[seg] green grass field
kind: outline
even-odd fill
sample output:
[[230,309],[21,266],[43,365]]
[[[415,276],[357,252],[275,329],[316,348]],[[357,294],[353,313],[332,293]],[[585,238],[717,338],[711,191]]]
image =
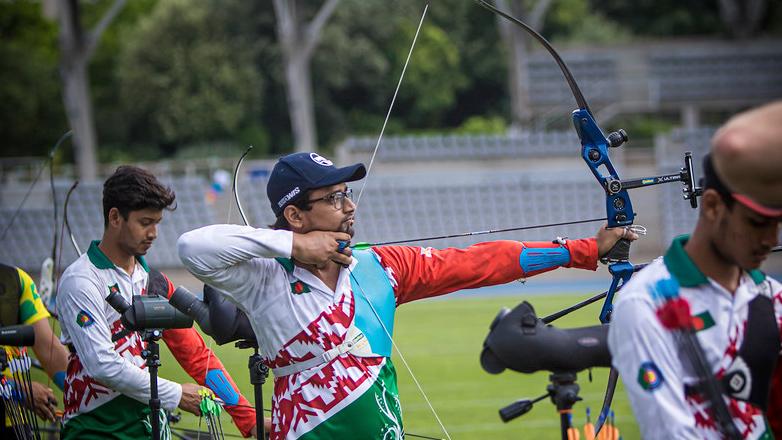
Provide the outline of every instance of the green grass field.
[[[484,372],[479,364],[479,354],[490,323],[501,306],[512,307],[525,299],[531,301],[540,317],[582,300],[586,295],[560,295],[556,296],[508,296],[485,298],[463,298],[422,301],[402,306],[398,311],[395,326],[395,340],[452,438],[457,439],[559,439],[559,416],[549,400],[538,403],[531,412],[507,424],[500,420],[497,412],[499,408],[523,397],[536,397],[544,393],[548,382],[548,373],[525,375],[508,371],[496,376]],[[398,373],[405,428],[408,433],[445,438],[443,433],[396,352],[394,360]],[[608,369],[594,369],[591,384],[587,370],[577,375],[583,400],[574,406],[574,419],[579,427],[583,425],[587,405],[596,413],[601,406]],[[250,350],[237,350],[230,344],[221,347],[213,346],[244,394],[252,402],[252,389],[248,379],[247,360]],[[620,384],[614,399],[617,425],[623,438],[641,438],[626,396]],[[600,304],[594,304],[556,322],[559,327],[574,327],[596,324]],[[161,377],[183,382],[189,379],[177,365],[166,349],[162,349]],[[192,428],[198,426],[198,418],[184,413],[181,422],[175,426]],[[223,415],[225,433],[237,433],[228,416]],[[265,403],[267,408],[272,389],[271,377],[264,389]]]

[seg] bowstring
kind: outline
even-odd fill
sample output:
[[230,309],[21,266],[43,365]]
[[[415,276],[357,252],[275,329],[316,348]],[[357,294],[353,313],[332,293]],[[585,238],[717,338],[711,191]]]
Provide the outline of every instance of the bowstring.
[[351,277],[361,291],[362,295],[369,305],[373,313],[391,342],[393,347],[406,368],[430,410],[433,414],[438,424],[445,434],[447,439],[452,440],[448,432],[423,389],[420,383],[412,371],[404,356],[394,340],[390,332],[385,325],[379,314],[372,303],[350,268],[348,268]]
[[[427,3],[424,8],[415,33],[401,73],[395,89],[379,135],[370,160],[365,178],[355,203],[354,216],[356,215],[363,193],[369,180],[370,174],[392,111],[420,33],[425,18],[428,10],[429,4]],[[448,440],[452,439],[432,404],[395,341],[369,298],[349,267],[348,271],[358,287],[384,331],[402,362],[440,427]]]
[[356,211],[369,178],[376,155],[378,151],[388,122],[404,77],[415,46],[429,6],[428,2],[425,6],[417,28],[410,48],[406,59],[399,79],[394,92],[379,135],[370,160],[365,178],[356,201]]

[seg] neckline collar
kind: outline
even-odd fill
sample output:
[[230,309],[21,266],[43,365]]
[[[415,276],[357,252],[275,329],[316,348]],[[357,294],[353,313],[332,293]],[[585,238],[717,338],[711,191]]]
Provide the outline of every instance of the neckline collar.
[[[87,255],[91,263],[98,269],[113,269],[117,267],[103,252],[99,247],[100,240],[93,240],[88,248]],[[149,272],[149,268],[143,256],[134,257],[140,266],[143,268],[145,272]]]
[[[668,270],[681,286],[686,287],[695,287],[709,283],[708,279],[692,260],[683,248],[690,237],[689,233],[675,237],[663,258],[665,264]],[[755,270],[745,271],[755,284],[761,284],[765,279],[765,274],[759,270]]]

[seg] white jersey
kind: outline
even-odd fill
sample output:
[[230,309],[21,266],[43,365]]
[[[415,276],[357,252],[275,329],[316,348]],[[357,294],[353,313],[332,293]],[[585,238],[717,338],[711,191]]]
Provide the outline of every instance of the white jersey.
[[[60,280],[56,304],[62,330],[61,341],[71,349],[64,391],[65,413],[63,418],[64,424],[80,415],[98,410],[105,404],[123,394],[147,406],[150,396],[150,378],[145,361],[140,355],[145,345],[137,332],[133,332],[112,343],[112,336],[123,329],[119,314],[104,299],[113,291],[119,292],[128,303],[132,303],[132,295],[144,295],[148,277],[148,269],[142,257],[138,259],[132,275],[115,266],[98,247],[98,241],[93,241],[88,251],[68,267]],[[176,409],[181,397],[181,385],[159,377],[158,386],[162,409]],[[121,413],[106,416],[122,417]]]
[[[661,304],[655,297],[660,282],[678,281],[680,297],[688,300],[698,340],[703,348],[713,374],[722,382],[727,394],[724,398],[738,430],[747,439],[771,438],[764,413],[757,401],[767,399],[771,369],[780,349],[779,337],[782,320],[782,285],[758,271],[745,272],[733,294],[702,273],[683,250],[686,236],[674,241],[664,258],[656,260],[633,277],[623,288],[614,308],[608,339],[613,364],[622,378],[644,439],[721,439],[718,424],[704,396],[696,391],[697,375],[675,334],[663,326],[658,318],[657,311]],[[747,344],[748,314],[763,302],[765,312],[753,315],[753,322],[766,322],[764,337],[759,350],[756,342]],[[752,355],[760,355],[761,361],[743,361],[758,357]],[[746,354],[748,348],[755,353]],[[768,374],[758,372],[769,369]]]
[[[444,294],[462,289],[505,283],[563,266],[594,269],[597,261],[597,247],[594,239],[568,241],[567,245],[502,241],[478,244],[465,249],[437,249],[401,246],[386,246],[354,251],[350,269],[341,269],[334,291],[309,271],[292,264],[293,232],[233,225],[212,225],[183,234],[178,241],[179,255],[188,270],[201,280],[229,296],[248,317],[258,340],[264,363],[275,371],[271,438],[293,440],[367,438],[402,439],[404,434],[395,373],[391,357],[391,341],[396,307],[407,302]],[[347,334],[359,329],[367,350],[341,350],[347,341],[358,341]]]

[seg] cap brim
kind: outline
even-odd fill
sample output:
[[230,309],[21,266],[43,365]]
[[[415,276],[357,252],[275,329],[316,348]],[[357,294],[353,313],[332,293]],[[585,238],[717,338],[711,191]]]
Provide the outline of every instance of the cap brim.
[[324,178],[314,183],[313,187],[317,188],[339,184],[339,183],[356,181],[362,179],[366,176],[366,167],[361,163],[356,164],[336,169]]
[[775,218],[782,217],[782,208],[773,208],[762,205],[745,195],[733,193],[732,195],[734,199],[749,209],[761,215],[766,217]]

